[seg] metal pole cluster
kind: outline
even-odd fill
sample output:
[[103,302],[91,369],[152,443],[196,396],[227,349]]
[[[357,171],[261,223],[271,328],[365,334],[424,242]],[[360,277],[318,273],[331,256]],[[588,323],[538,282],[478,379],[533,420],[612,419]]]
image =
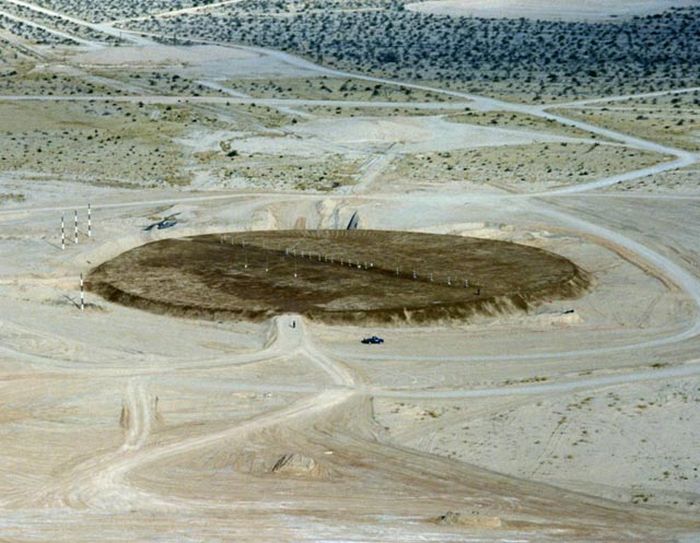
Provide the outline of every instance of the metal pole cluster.
[[85,306],[84,285],[83,275],[81,272],[80,277],[80,310],[84,312]]
[[[80,273],[79,280],[79,304],[78,306],[81,312],[85,310],[86,305],[85,300],[85,285],[83,273]],[[61,250],[66,250],[66,234],[65,213],[61,213],[60,231],[61,241]],[[74,232],[73,241],[76,246],[79,242],[79,225],[78,212],[77,208],[74,212]],[[88,203],[87,208],[87,236],[90,240],[92,237],[92,225],[91,204]]]
[[[61,213],[61,230],[60,234],[61,236],[61,250],[66,250],[66,243],[65,214]],[[74,233],[73,240],[76,245],[79,243],[79,223],[78,210],[74,210]],[[87,235],[88,239],[92,239],[92,221],[91,204],[88,203],[87,208]]]

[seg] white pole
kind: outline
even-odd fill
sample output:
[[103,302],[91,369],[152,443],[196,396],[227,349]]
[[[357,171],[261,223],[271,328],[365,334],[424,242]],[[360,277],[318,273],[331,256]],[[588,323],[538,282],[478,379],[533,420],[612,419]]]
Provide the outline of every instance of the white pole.
[[62,214],[61,217],[61,249],[65,251],[65,223],[64,214]]
[[78,245],[78,213],[76,209],[74,212],[74,243]]
[[80,311],[84,311],[85,306],[84,291],[84,286],[83,275],[81,272],[80,277]]
[[88,234],[88,238],[91,238],[91,204],[88,203],[87,212],[87,222]]

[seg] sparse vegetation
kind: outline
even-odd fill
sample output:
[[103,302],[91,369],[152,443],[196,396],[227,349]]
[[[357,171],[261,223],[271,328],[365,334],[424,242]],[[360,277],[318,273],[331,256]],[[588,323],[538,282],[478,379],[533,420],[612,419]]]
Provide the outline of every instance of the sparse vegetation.
[[205,121],[187,108],[166,109],[159,106],[140,107],[133,104],[80,102],[69,105],[65,103],[9,103],[0,104],[0,115],[5,120],[0,133],[3,143],[3,152],[0,158],[0,171],[25,173],[34,175],[51,173],[70,180],[78,180],[92,184],[133,184],[149,186],[178,185],[189,182],[189,172],[180,147],[171,141],[190,125]]
[[5,30],[20,37],[39,45],[77,45],[76,41],[56,34],[16,19],[11,18],[1,13],[0,14],[0,30]]
[[393,169],[385,174],[387,182],[401,182],[438,184],[449,182],[466,182],[478,184],[488,184],[500,188],[522,190],[530,190],[543,186],[561,186],[574,184],[636,168],[641,168],[669,159],[663,155],[640,151],[619,146],[593,143],[537,143],[529,145],[494,147],[446,152],[416,154],[404,156],[396,162]]
[[21,193],[0,193],[0,204],[4,203],[19,202],[23,202],[25,199],[25,195]]
[[671,9],[663,13],[615,23],[568,23],[525,20],[458,18],[405,11],[402,0],[370,1],[371,9],[333,9],[325,3],[307,2],[300,11],[295,5],[266,0],[247,0],[201,14],[151,19],[130,23],[130,27],[166,35],[272,47],[300,54],[327,65],[414,81],[436,80],[473,93],[493,93],[537,102],[570,97],[638,92],[697,85],[700,80],[696,67],[699,61],[700,8]]
[[321,100],[360,100],[364,102],[402,102],[421,101],[440,102],[465,101],[456,97],[447,96],[440,93],[365,81],[360,79],[328,77],[324,75],[319,77],[297,78],[283,78],[262,80],[250,79],[237,79],[226,82],[228,87],[255,98],[295,98]]
[[[5,0],[0,0],[0,11],[15,17],[49,29],[53,29],[71,36],[99,43],[119,44],[121,40],[104,33],[57,16],[51,15]],[[14,22],[18,25],[11,30],[27,39],[41,44],[51,32],[45,31],[27,24]],[[58,43],[67,44],[73,44],[72,40],[67,39]],[[38,36],[42,36],[39,41],[35,40]],[[46,43],[56,43],[50,41]]]
[[94,22],[101,22],[126,18],[141,17],[166,11],[175,10],[193,6],[199,6],[212,3],[216,0],[150,0],[146,2],[138,0],[102,0],[98,3],[91,0],[35,0],[36,4]]
[[568,116],[620,131],[634,133],[644,138],[691,151],[700,151],[700,141],[697,136],[700,126],[700,90],[691,93],[675,96],[671,95],[657,98],[646,98],[613,102],[606,104],[598,104],[594,107],[568,108],[560,113]]

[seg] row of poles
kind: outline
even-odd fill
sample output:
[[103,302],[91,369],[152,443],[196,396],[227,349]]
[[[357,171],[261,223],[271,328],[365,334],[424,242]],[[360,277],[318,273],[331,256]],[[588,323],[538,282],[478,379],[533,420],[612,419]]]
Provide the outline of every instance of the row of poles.
[[[337,259],[340,265],[346,265],[360,269],[368,270],[374,268],[374,262],[368,262],[354,261],[341,257]],[[299,256],[311,260],[315,257],[318,262],[335,263],[334,257],[329,257],[320,253],[312,253],[301,250]],[[455,280],[450,276],[447,276],[446,281],[447,286],[456,286],[463,284],[464,288],[470,288],[470,283],[468,279],[463,279],[463,282]],[[297,248],[285,248],[285,257],[290,256],[297,258]],[[419,280],[419,275],[416,270],[412,270],[411,276],[413,280]],[[400,267],[396,265],[395,272],[396,277],[401,277],[401,272]],[[427,275],[429,282],[435,282],[434,274],[432,272]],[[481,286],[476,286],[476,295],[481,295]],[[248,266],[247,255],[246,254],[244,266],[247,270]],[[246,248],[246,241],[241,241],[241,247]],[[295,265],[294,278],[298,277],[298,273]],[[266,264],[265,272],[269,271],[269,266]]]
[[[65,214],[61,214],[61,249],[64,250],[66,249],[66,239],[65,218]],[[79,244],[79,229],[78,212],[76,209],[74,212],[74,244]],[[91,206],[91,204],[88,204],[87,209],[87,237],[92,238]]]
[[[368,270],[374,268],[374,262],[353,261],[342,257],[338,259],[340,265],[346,265],[360,269]],[[308,257],[311,261],[313,257],[317,257],[318,262],[334,263],[334,258],[318,253],[314,253],[306,252],[302,250],[299,256],[302,258]],[[449,286],[455,286],[460,284],[459,280],[454,282],[452,276],[447,276],[446,283]],[[297,256],[296,249],[285,248],[285,256],[292,255],[295,259]],[[416,270],[412,270],[411,276],[413,280],[419,280],[419,275]],[[395,267],[395,277],[401,277],[401,270],[399,266]],[[469,288],[470,284],[469,279],[463,279],[464,288]],[[430,282],[434,282],[434,275],[431,271],[427,276]],[[477,296],[481,291],[481,287],[477,287]]]
[[[79,281],[80,295],[79,307],[81,311],[85,311],[85,300],[84,277],[81,272]],[[66,239],[65,214],[61,214],[61,250],[66,250]],[[73,239],[76,246],[79,242],[79,228],[78,211],[74,210],[74,235]],[[91,204],[87,204],[87,237],[92,238]]]

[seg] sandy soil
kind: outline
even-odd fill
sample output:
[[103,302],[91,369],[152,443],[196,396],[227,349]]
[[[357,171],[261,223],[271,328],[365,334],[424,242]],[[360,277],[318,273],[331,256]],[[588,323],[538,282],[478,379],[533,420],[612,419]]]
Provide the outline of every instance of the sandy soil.
[[168,66],[193,64],[200,65],[205,63],[254,58],[259,56],[253,54],[233,49],[213,46],[197,46],[185,48],[161,45],[152,46],[108,48],[84,53],[73,57],[73,62],[83,65],[127,66],[134,67],[146,65],[164,65]]
[[580,2],[545,0],[530,0],[526,2],[511,0],[430,0],[423,2],[407,5],[407,9],[440,15],[467,16],[494,18],[527,18],[557,21],[613,21],[618,19],[657,13],[673,7],[697,6],[697,0],[623,0],[612,3],[602,0],[587,0]]
[[[693,511],[700,509],[697,492],[699,478],[696,455],[687,453],[690,443],[697,439],[696,425],[699,380],[695,379],[661,380],[636,386],[619,386],[536,400],[511,400],[507,402],[484,400],[425,402],[408,399],[378,400],[375,404],[375,412],[380,423],[387,426],[394,440],[403,445],[509,473],[515,476],[538,480],[637,504],[672,506]],[[663,446],[667,440],[677,444],[675,451]],[[674,421],[681,421],[682,431],[674,425]],[[677,481],[670,486],[663,483],[670,479]],[[658,455],[662,449],[663,461]]]
[[[370,85],[413,90],[424,104],[397,115],[346,116],[353,108],[398,108],[332,88],[330,99],[356,99],[352,104],[318,103],[315,82],[298,101],[275,100],[268,82],[329,75],[328,70],[275,51],[163,48],[143,35],[124,38],[150,50],[146,66],[135,56],[144,52],[40,47],[14,37],[2,74],[17,70],[1,96],[0,225],[0,537],[3,541],[106,542],[155,541],[376,541],[689,542],[699,539],[698,427],[700,263],[696,153],[693,143],[694,95],[621,96],[611,102],[536,107],[437,88],[352,75]],[[560,254],[592,274],[589,293],[575,300],[545,299],[530,312],[481,317],[468,323],[436,322],[426,326],[326,325],[286,313],[260,323],[190,320],[126,308],[88,292],[80,310],[80,275],[126,251],[157,240],[263,229],[342,229],[356,211],[363,229],[403,230],[509,241]],[[483,173],[495,177],[487,184],[433,167],[430,183],[417,183],[393,169],[422,154],[451,153],[454,169],[465,167],[462,152],[483,153]],[[254,106],[244,95],[257,77],[268,98]],[[503,179],[522,163],[533,181],[503,184]],[[145,232],[143,227],[177,213],[173,228]],[[537,161],[544,155],[560,170],[558,186]],[[377,333],[384,345],[361,345],[359,339]],[[169,169],[182,175],[179,182],[158,182]],[[66,249],[61,249],[60,216],[65,215]],[[78,243],[73,243],[73,210],[78,212]],[[186,80],[165,96],[174,74]],[[614,107],[641,109],[615,118]],[[86,204],[91,203],[91,231],[87,229]],[[654,125],[634,116],[655,114]],[[212,93],[196,97],[200,83]],[[591,176],[578,176],[581,161]],[[237,75],[249,79],[233,89]]]
[[253,50],[211,45],[202,45],[189,47],[157,44],[148,41],[132,46],[96,49],[72,55],[67,59],[71,64],[85,67],[142,69],[155,67],[171,69],[177,68],[177,74],[206,77],[213,81],[225,81],[231,79],[267,77],[282,78],[315,77],[319,75],[303,66],[294,66],[267,55],[263,55]]
[[577,140],[552,134],[523,130],[487,127],[450,122],[440,117],[358,118],[321,119],[284,127],[287,137],[247,137],[240,133],[237,140],[229,139],[230,146],[242,152],[272,154],[277,153],[309,155],[318,153],[320,147],[335,151],[342,150],[350,154],[390,146],[394,152],[406,154],[435,151],[448,151],[456,149],[499,146],[548,141],[564,142]]

